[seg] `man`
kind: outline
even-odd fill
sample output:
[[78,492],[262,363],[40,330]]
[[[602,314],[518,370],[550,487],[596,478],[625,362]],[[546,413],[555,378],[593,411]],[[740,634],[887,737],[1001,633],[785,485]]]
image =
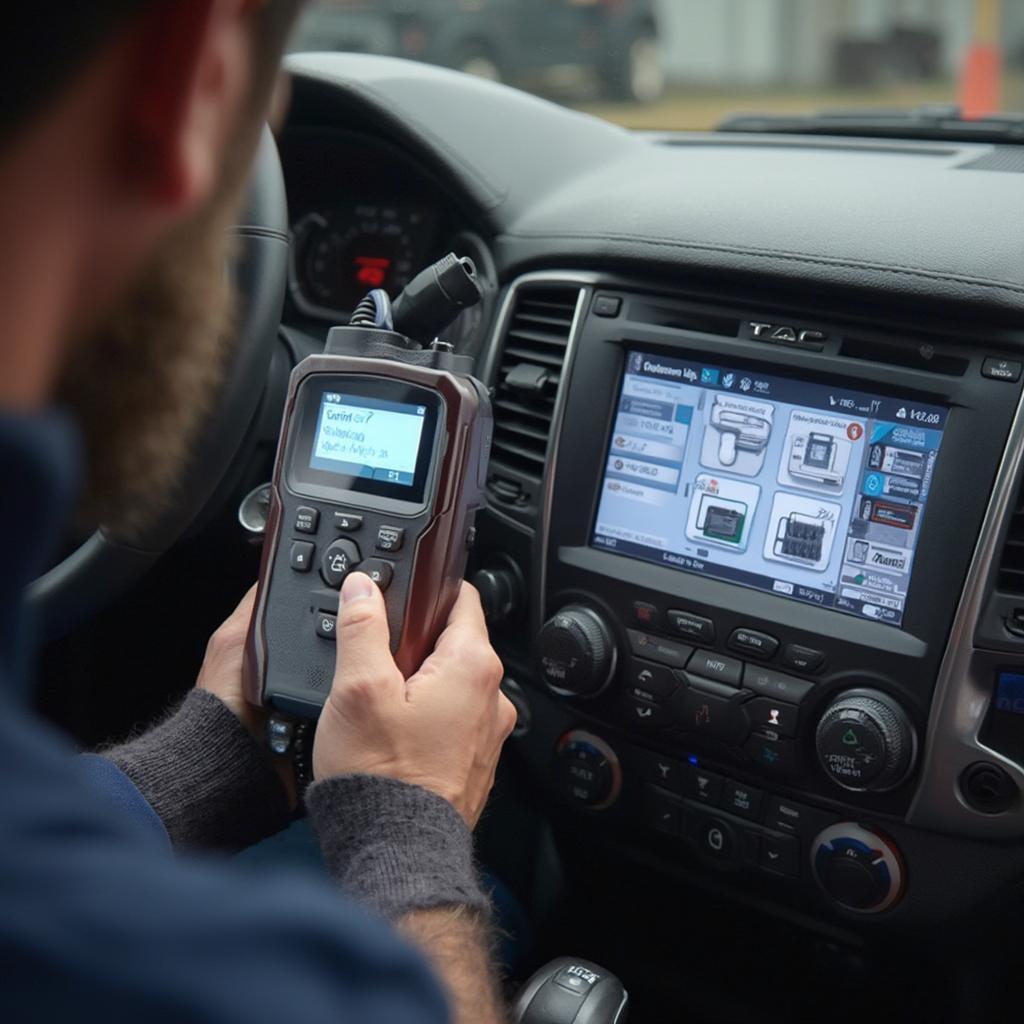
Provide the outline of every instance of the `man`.
[[337,676],[316,732],[308,808],[336,885],[249,875],[223,864],[170,856],[172,847],[239,847],[283,826],[294,794],[260,743],[260,717],[240,695],[241,647],[252,606],[251,592],[211,641],[197,687],[177,712],[151,732],[102,756],[79,756],[29,714],[25,688],[29,629],[22,588],[43,569],[74,504],[79,438],[85,455],[85,508],[127,537],[146,520],[148,495],[166,493],[215,390],[224,323],[223,243],[270,96],[296,0],[94,0],[53,5],[19,3],[5,15],[0,114],[0,304],[6,324],[0,350],[0,854],[0,974],[5,1020],[203,1021],[407,1024],[455,1019],[486,1024],[502,1017],[488,962],[487,899],[473,871],[471,836],[515,714],[499,690],[500,664],[489,647],[477,596],[466,586],[435,651],[408,681],[391,660],[382,595],[365,575],[351,575],[341,591]]

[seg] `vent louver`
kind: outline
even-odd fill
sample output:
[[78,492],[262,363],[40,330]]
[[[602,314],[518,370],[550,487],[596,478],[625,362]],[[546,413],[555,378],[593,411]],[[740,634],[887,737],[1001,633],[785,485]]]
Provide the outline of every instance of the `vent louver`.
[[521,288],[517,295],[504,338],[496,377],[493,403],[495,423],[488,481],[489,494],[495,502],[528,518],[534,515],[547,456],[547,450],[557,393],[579,296],[579,288],[536,285]]
[[1004,594],[1024,597],[1024,483],[1018,489],[1013,507],[1010,512],[1010,516],[1006,538],[999,563],[997,589]]

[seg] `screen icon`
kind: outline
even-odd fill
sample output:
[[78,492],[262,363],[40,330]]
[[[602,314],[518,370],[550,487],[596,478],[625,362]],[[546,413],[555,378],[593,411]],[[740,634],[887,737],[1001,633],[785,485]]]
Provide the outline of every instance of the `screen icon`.
[[701,371],[700,379],[702,384],[718,385],[719,380],[719,371],[716,369],[704,367]]
[[735,374],[731,373],[726,373],[722,379],[722,386],[727,389],[731,389],[735,381]]

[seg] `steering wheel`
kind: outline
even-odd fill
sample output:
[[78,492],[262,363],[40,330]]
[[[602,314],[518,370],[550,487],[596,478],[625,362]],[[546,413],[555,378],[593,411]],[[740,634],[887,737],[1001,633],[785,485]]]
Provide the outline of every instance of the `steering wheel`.
[[109,536],[102,526],[83,544],[29,586],[28,597],[46,638],[63,635],[107,605],[132,585],[180,538],[209,502],[242,443],[263,393],[282,312],[288,265],[288,220],[284,181],[276,145],[269,129],[263,128],[242,213],[232,232],[237,241],[232,273],[236,291],[238,333],[214,410],[199,430],[175,503],[156,520],[137,544],[128,545]]

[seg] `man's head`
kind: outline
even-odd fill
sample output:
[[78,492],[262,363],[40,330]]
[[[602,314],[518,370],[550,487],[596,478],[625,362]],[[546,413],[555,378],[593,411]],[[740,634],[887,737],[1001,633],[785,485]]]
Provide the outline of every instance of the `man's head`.
[[128,532],[145,522],[148,504],[172,488],[196,429],[216,392],[230,320],[230,299],[224,273],[226,238],[277,76],[277,66],[299,0],[94,0],[60,6],[19,4],[11,26],[5,14],[5,56],[16,55],[0,72],[6,100],[0,122],[0,220],[6,256],[0,266],[0,302],[11,327],[0,355],[0,406],[37,407],[57,398],[70,404],[86,435],[92,511]]

